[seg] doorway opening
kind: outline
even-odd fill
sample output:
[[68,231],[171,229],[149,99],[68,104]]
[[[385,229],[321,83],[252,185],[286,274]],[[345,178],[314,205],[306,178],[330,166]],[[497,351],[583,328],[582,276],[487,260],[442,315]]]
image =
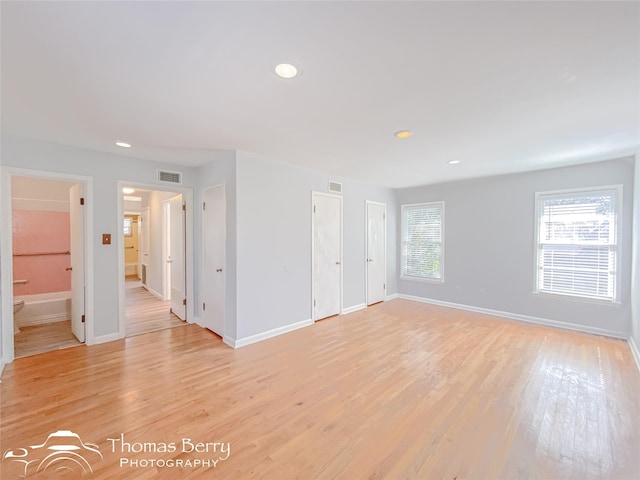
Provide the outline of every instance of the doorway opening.
[[122,234],[124,273],[124,304],[125,336],[132,336],[186,325],[186,219],[183,195],[174,191],[152,190],[131,186],[124,186],[122,196],[123,213],[122,222]]
[[10,219],[11,224],[13,307],[13,348],[14,358],[18,358],[83,344],[86,340],[85,257],[84,183],[50,178],[16,175],[10,175],[11,202]]

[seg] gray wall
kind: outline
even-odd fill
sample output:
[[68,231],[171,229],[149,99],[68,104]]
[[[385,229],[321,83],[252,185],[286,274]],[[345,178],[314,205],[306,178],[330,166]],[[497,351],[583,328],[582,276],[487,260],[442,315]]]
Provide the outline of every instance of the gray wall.
[[1,167],[11,167],[86,176],[93,179],[93,201],[86,207],[93,210],[93,235],[94,267],[93,273],[94,291],[94,335],[98,337],[117,333],[119,328],[118,295],[118,266],[120,261],[116,241],[109,246],[101,245],[101,233],[111,233],[114,239],[119,231],[120,220],[118,216],[118,181],[122,180],[148,184],[158,184],[156,177],[156,169],[166,169],[183,172],[183,187],[191,188],[195,187],[195,170],[188,167],[129,158],[45,142],[24,139],[3,135],[0,153]]
[[[412,188],[397,190],[398,218],[401,204],[445,200],[445,250],[444,283],[439,284],[399,279],[398,293],[442,301],[512,313],[606,330],[626,337],[630,331],[630,300],[633,164],[631,158],[585,165]],[[622,261],[619,279],[621,304],[604,303],[534,294],[534,200],[535,192],[615,184],[623,184],[623,208],[621,248]],[[400,262],[401,248],[397,248],[398,262]],[[398,243],[401,234],[398,228]]]
[[[195,197],[195,203],[196,213],[194,219],[195,226],[194,231],[194,264],[196,282],[202,288],[203,269],[202,214],[202,193],[207,188],[222,184],[225,184],[226,218],[226,237],[225,254],[226,258],[225,289],[225,335],[236,339],[237,329],[237,294],[236,283],[237,236],[236,163],[236,152],[229,152],[210,163],[197,169],[197,189]],[[196,317],[202,314],[202,293],[201,289],[196,289],[195,295],[196,309]]]
[[239,339],[312,318],[311,305],[311,191],[327,192],[329,178],[343,182],[343,215],[344,235],[343,274],[344,279],[343,308],[365,304],[365,200],[387,203],[388,235],[388,295],[396,293],[395,236],[395,198],[392,190],[343,179],[330,177],[322,173],[272,162],[239,151],[237,155],[238,247],[238,334]]
[[633,230],[634,234],[633,241],[633,257],[632,280],[632,285],[631,289],[632,293],[632,310],[631,333],[636,348],[640,348],[640,151],[635,158],[634,180],[635,178],[634,195],[633,220],[634,224]]

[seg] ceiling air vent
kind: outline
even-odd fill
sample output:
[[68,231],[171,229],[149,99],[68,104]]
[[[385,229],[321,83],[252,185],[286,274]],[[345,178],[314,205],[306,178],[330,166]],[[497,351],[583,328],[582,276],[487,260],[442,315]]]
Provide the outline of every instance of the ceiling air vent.
[[178,184],[182,184],[182,172],[177,172],[157,170],[158,177],[158,181],[165,183]]
[[338,182],[334,181],[329,181],[329,186],[328,188],[329,192],[333,193],[342,194],[342,184]]

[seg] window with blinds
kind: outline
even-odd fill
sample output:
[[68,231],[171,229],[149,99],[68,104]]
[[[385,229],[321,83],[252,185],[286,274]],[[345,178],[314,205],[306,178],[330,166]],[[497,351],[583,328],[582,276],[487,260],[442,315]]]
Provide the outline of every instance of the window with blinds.
[[621,200],[621,186],[615,186],[582,191],[574,191],[543,193],[536,194],[537,219],[537,292],[615,301],[617,299],[616,282],[618,259],[619,204]]
[[434,202],[422,204],[406,205],[401,206],[403,251],[402,258],[402,271],[400,275],[404,278],[443,281],[443,246],[444,202]]

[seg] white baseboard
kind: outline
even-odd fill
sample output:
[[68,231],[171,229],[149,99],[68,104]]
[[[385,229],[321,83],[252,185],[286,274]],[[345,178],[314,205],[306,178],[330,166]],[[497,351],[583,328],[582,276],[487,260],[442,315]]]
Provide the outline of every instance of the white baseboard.
[[30,326],[42,325],[52,323],[69,320],[71,319],[71,312],[60,312],[62,313],[50,314],[29,317],[25,319],[19,319],[16,323],[19,328]]
[[345,308],[343,308],[341,314],[347,314],[362,310],[366,308],[366,304],[362,303],[357,305]]
[[1,378],[5,364],[4,358],[0,358],[0,384],[1,382]]
[[145,285],[142,286],[149,292],[162,301],[164,301],[164,297],[159,293],[149,287]]
[[491,315],[515,320],[575,331],[594,334],[623,339],[628,339],[628,333],[611,330],[548,319],[490,309],[443,301],[428,298],[399,294],[398,298],[442,306]]
[[188,319],[187,322],[191,324],[192,323],[196,324],[202,328],[206,328],[201,322],[201,318],[197,316],[195,316],[191,319]]
[[633,337],[629,337],[628,340],[629,345],[634,359],[637,367],[640,371],[640,352],[637,345],[636,344]]
[[280,327],[264,332],[240,339],[236,339],[226,336],[223,337],[223,342],[234,348],[239,348],[245,346],[280,335],[302,328],[313,325],[313,321],[309,319]]
[[399,294],[397,293],[393,294],[392,294],[385,297],[385,301],[388,301],[393,300],[399,298]]
[[114,334],[109,334],[101,336],[96,336],[93,340],[92,345],[96,344],[100,344],[109,342],[122,339],[123,337],[118,333],[112,333]]
[[233,348],[237,348],[237,340],[231,337],[227,336],[223,336],[223,343],[224,343]]

